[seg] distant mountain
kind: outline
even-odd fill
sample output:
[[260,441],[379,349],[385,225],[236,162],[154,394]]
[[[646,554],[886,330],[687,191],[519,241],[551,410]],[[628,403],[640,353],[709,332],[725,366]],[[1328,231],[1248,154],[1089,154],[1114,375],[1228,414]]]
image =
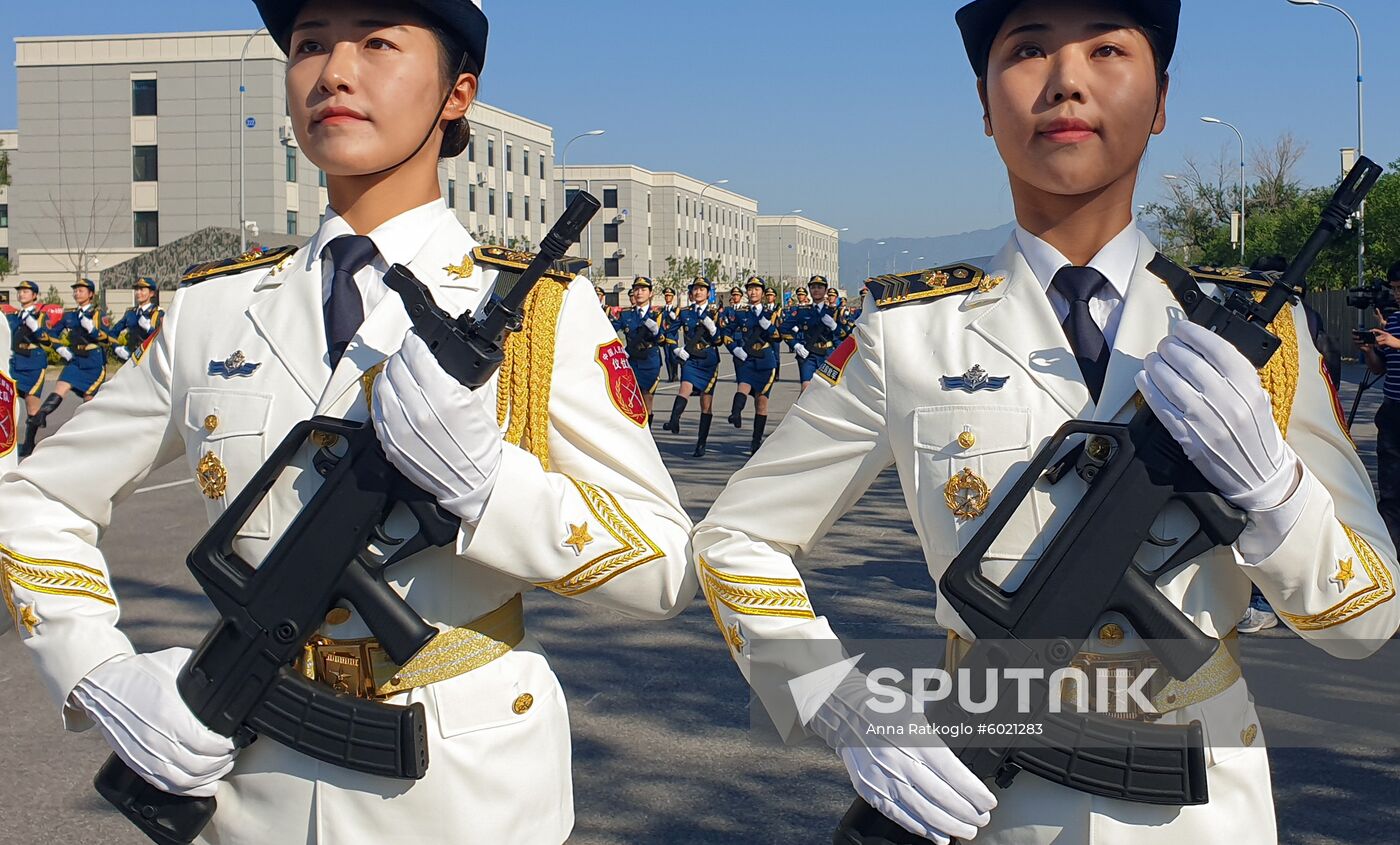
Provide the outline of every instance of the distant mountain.
[[[842,242],[840,251],[841,273],[846,284],[865,278],[868,263],[871,275],[890,272],[892,258],[899,273],[913,269],[920,269],[971,260],[997,254],[1005,244],[1015,226],[1013,221],[999,227],[955,234],[921,238],[895,237],[868,239],[851,243]],[[879,240],[885,241],[885,245],[876,245]]]
[[[841,244],[840,255],[842,282],[849,284],[866,278],[867,262],[872,275],[890,272],[892,258],[899,273],[914,269],[923,269],[965,261],[982,267],[1000,252],[1015,228],[1014,221],[995,228],[978,230],[958,234],[919,238],[879,238]],[[1137,224],[1154,243],[1161,243],[1156,220],[1139,218]],[[885,245],[876,245],[882,239]]]

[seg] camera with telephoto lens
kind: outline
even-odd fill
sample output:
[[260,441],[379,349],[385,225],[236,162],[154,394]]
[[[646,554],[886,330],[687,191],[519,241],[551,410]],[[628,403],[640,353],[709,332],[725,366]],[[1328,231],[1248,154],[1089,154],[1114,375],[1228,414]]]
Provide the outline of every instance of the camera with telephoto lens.
[[1395,306],[1388,282],[1378,279],[1365,286],[1348,289],[1346,299],[1347,306],[1369,312],[1378,309],[1389,313]]

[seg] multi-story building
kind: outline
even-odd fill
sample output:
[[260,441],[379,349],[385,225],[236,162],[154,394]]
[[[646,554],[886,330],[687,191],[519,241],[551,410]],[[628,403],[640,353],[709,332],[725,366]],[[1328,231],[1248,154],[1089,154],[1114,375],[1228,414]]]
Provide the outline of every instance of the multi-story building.
[[[10,225],[9,183],[13,178],[16,155],[18,148],[18,132],[14,130],[0,130],[0,260],[9,265],[13,264],[10,248]],[[8,291],[0,292],[0,301],[8,301],[6,295]]]
[[758,246],[758,271],[773,285],[789,290],[799,285],[805,285],[812,275],[822,275],[845,293],[840,286],[839,267],[839,230],[796,214],[761,216],[757,218]]
[[[325,176],[299,151],[287,113],[284,79],[287,60],[269,36],[248,31],[16,39],[19,134],[25,141],[11,189],[11,260],[27,278],[66,289],[77,275],[100,277],[101,270],[210,226],[244,231],[250,236],[310,237],[322,219],[328,203]],[[467,153],[440,166],[443,194],[465,227],[491,241],[538,244],[555,216],[552,128],[479,102],[469,114],[474,136]]]
[[714,284],[736,281],[757,266],[757,201],[723,188],[676,172],[653,172],[634,165],[570,165],[560,170],[566,203],[576,190],[587,190],[603,203],[575,251],[593,262],[588,275],[608,292],[625,291],[634,277],[641,275],[659,279],[669,274],[671,258],[681,268],[690,260],[696,269],[715,263]]

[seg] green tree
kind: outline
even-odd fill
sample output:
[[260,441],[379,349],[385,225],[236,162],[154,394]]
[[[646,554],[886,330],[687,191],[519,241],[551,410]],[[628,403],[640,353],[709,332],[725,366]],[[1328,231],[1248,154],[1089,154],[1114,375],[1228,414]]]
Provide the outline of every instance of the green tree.
[[43,298],[43,304],[48,305],[61,305],[63,302],[60,292],[56,286],[50,285]]
[[0,187],[8,186],[11,182],[10,169],[10,160],[8,151],[0,151]]

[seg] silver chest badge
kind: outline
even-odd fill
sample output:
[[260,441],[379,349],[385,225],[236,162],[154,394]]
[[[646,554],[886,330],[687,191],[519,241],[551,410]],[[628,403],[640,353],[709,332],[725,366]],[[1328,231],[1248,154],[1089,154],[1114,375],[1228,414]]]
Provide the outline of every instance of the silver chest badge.
[[223,361],[209,361],[208,374],[212,376],[220,376],[226,379],[251,376],[262,364],[249,362],[241,351],[236,351]]
[[944,390],[962,390],[968,393],[973,393],[983,390],[995,391],[1004,388],[1009,380],[1010,376],[997,377],[991,376],[979,365],[973,365],[967,372],[960,376],[944,376],[941,380]]

